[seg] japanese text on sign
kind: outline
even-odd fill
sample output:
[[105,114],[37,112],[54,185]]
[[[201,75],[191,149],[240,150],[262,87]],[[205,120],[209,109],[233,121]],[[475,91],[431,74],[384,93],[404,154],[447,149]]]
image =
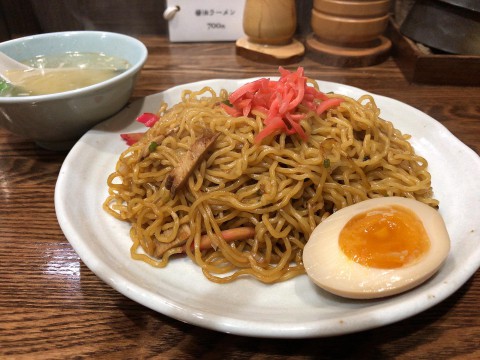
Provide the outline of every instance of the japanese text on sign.
[[218,10],[212,9],[198,9],[196,10],[195,11],[195,15],[198,16],[212,16],[216,15],[227,16],[232,16],[236,14],[236,11],[233,9]]

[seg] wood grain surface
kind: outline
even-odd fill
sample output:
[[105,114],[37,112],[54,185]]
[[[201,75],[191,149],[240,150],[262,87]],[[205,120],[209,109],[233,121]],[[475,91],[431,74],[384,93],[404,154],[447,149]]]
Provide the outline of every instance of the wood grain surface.
[[[478,273],[446,300],[422,313],[394,324],[354,334],[327,338],[287,340],[252,338],[219,333],[180,322],[148,309],[128,299],[105,284],[85,266],[73,250],[58,225],[54,205],[54,189],[59,170],[67,153],[43,150],[29,140],[0,129],[0,359],[77,359],[100,358],[131,359],[323,359],[480,359],[480,277]],[[480,87],[428,86],[408,83],[392,57],[380,65],[365,68],[343,69],[325,66],[310,59],[308,53],[302,61],[290,67],[304,66],[308,75],[318,79],[343,83],[396,99],[418,108],[441,122],[456,136],[478,154],[480,150]],[[171,44],[165,37],[141,37],[149,50],[149,57],[139,80],[132,100],[155,93],[179,84],[214,78],[240,78],[277,75],[276,66],[254,62],[236,55],[234,43]]]

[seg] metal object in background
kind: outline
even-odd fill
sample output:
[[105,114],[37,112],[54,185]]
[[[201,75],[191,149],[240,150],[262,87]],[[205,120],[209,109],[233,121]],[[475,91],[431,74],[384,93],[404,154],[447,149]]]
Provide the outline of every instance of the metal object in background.
[[417,42],[421,43],[429,47],[453,54],[472,55],[480,55],[480,8],[480,1],[476,0],[419,0],[413,6],[401,26],[401,30],[402,34]]
[[478,0],[439,0],[439,1],[456,6],[464,8],[470,10],[480,12],[480,1]]

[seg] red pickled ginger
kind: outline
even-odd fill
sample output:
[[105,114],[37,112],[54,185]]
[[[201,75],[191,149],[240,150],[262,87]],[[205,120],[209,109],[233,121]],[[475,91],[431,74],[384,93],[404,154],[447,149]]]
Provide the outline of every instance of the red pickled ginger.
[[255,141],[258,145],[265,137],[282,132],[289,134],[298,134],[303,140],[307,140],[307,136],[299,122],[307,115],[299,111],[298,106],[302,105],[320,114],[327,110],[340,104],[344,100],[339,98],[332,98],[310,86],[308,86],[303,67],[299,67],[294,73],[279,66],[280,78],[277,80],[262,78],[246,84],[231,93],[228,99],[231,105],[221,104],[226,112],[233,116],[252,116],[254,111],[265,114],[264,127],[256,136]]

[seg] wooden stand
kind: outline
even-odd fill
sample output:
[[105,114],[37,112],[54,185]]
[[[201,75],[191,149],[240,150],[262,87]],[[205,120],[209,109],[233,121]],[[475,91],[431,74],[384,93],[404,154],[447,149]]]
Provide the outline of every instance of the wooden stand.
[[272,64],[285,65],[300,61],[305,51],[304,45],[298,41],[294,39],[288,45],[274,45],[260,44],[252,42],[246,37],[238,39],[236,43],[236,52],[237,54],[254,61],[258,61]]
[[371,42],[363,44],[359,47],[339,45],[325,43],[318,39],[314,34],[309,34],[306,40],[306,46],[313,59],[326,65],[341,67],[358,67],[369,66],[380,63],[386,60],[390,54],[391,42],[388,38],[381,36]]

